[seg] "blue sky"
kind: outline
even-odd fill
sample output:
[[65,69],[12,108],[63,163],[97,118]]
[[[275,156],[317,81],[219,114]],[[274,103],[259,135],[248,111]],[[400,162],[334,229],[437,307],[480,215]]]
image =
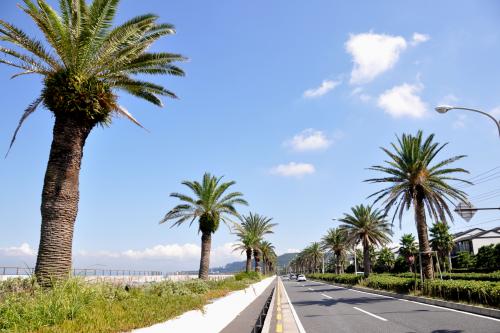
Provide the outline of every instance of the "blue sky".
[[[199,179],[206,170],[238,182],[234,189],[242,191],[251,205],[241,212],[254,211],[274,218],[279,226],[270,238],[280,253],[293,249],[300,249],[321,237],[334,221],[355,204],[371,202],[365,198],[380,187],[361,182],[376,175],[365,168],[383,162],[384,156],[378,147],[387,146],[402,132],[414,133],[419,129],[435,134],[438,142],[451,142],[441,155],[443,159],[460,153],[469,156],[455,165],[471,170],[471,177],[500,165],[500,143],[493,123],[484,117],[458,110],[441,116],[433,111],[434,106],[442,103],[476,107],[500,117],[500,68],[497,64],[500,51],[500,4],[496,1],[421,1],[417,2],[387,1],[190,1],[122,0],[117,22],[147,12],[158,13],[162,21],[176,24],[177,35],[160,40],[154,49],[181,53],[191,60],[181,65],[187,73],[185,78],[159,77],[155,80],[178,94],[179,100],[165,100],[165,108],[160,109],[123,94],[119,101],[151,132],[146,132],[122,119],[116,119],[110,128],[96,128],[86,143],[81,178],[81,198],[74,239],[75,266],[88,267],[159,269],[166,271],[197,268],[200,238],[195,227],[170,228],[157,222],[176,202],[168,193],[186,191],[179,182],[185,179]],[[0,160],[0,264],[32,265],[39,239],[40,217],[39,210],[41,189],[51,140],[52,117],[49,111],[41,108],[25,123],[8,158]],[[23,77],[11,80],[12,69],[0,65],[0,76],[3,116],[0,126],[0,148],[6,151],[12,134],[25,107],[38,96],[41,86],[39,77]],[[235,260],[238,256],[229,250],[234,238],[223,225],[213,238],[214,266]],[[0,3],[0,17],[36,34],[34,26],[16,6],[17,0],[7,0]],[[467,224],[457,216],[453,230],[462,230],[471,225],[490,229],[499,225],[498,212],[481,212]],[[466,189],[473,197],[500,188],[495,169],[490,180]],[[394,242],[405,232],[415,232],[412,213],[407,213],[401,230],[396,223]],[[499,205],[497,196],[482,196],[476,206]]]

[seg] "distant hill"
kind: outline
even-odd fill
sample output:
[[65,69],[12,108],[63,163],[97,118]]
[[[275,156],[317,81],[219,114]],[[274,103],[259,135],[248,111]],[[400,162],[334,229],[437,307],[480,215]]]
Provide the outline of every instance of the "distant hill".
[[[246,261],[239,261],[235,262],[229,263],[222,267],[218,267],[209,269],[213,272],[228,273],[237,272],[245,270],[245,267]],[[278,265],[280,266],[284,266],[288,265],[288,264],[297,253],[286,253],[279,256],[278,257]],[[252,266],[254,265],[254,261],[252,259]]]

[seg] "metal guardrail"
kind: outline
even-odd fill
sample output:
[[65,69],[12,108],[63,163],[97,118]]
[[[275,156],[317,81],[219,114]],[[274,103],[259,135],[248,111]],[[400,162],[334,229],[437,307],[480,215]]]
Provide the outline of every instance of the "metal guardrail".
[[[163,272],[159,271],[142,271],[130,270],[96,269],[73,269],[71,273],[75,276],[164,276]],[[34,268],[24,267],[26,268],[18,267],[0,267],[0,275],[13,275],[26,276],[34,274]]]

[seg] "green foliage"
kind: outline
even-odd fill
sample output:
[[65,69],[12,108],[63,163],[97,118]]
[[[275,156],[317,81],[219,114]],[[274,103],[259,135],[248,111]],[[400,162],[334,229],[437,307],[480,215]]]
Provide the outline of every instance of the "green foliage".
[[235,280],[238,281],[246,280],[259,281],[261,280],[262,276],[259,272],[251,271],[249,272],[242,272],[235,274]]
[[116,98],[112,93],[108,84],[94,77],[88,78],[68,71],[62,70],[45,77],[45,87],[42,94],[44,105],[57,116],[69,113],[82,122],[89,121],[93,123],[105,123],[110,121],[109,117],[111,113],[116,107]]
[[392,271],[395,261],[395,256],[393,252],[388,248],[384,246],[378,253],[374,268],[374,271],[379,273]]
[[476,256],[476,260],[475,267],[479,269],[493,270],[500,269],[500,243],[495,245],[492,244],[490,245],[480,247]]
[[456,261],[457,261],[457,268],[464,268],[468,269],[474,267],[475,265],[476,260],[475,256],[466,251],[463,251],[458,253]]
[[307,277],[313,279],[323,280],[326,281],[339,283],[343,284],[352,285],[358,284],[363,278],[364,277],[360,275],[348,274],[342,274],[326,273],[322,274],[320,273],[317,273],[313,274],[308,274]]
[[498,307],[500,303],[500,283],[496,282],[482,281],[447,280],[446,280],[427,280],[424,285],[423,294],[433,297],[438,297],[447,300],[462,301],[487,305]]
[[87,283],[77,278],[72,278],[49,289],[40,288],[29,279],[16,279],[0,282],[0,332],[48,332],[69,333],[104,332],[108,333],[126,331],[136,328],[148,326],[177,316],[186,311],[202,308],[210,299],[223,296],[228,292],[245,288],[254,281],[229,279],[218,281],[209,281],[193,280],[182,282],[165,281],[127,288],[107,283]]
[[[443,273],[442,276],[445,281],[450,279],[455,280],[468,280],[485,281],[500,282],[500,271],[490,273]],[[403,273],[395,275],[399,277],[410,278],[415,275],[412,273]]]
[[[393,271],[395,273],[400,273],[407,272],[410,270],[410,266],[408,264],[407,260],[402,255],[397,257],[394,264]],[[412,273],[407,273],[412,275],[414,274]]]
[[416,280],[412,278],[402,278],[384,274],[374,274],[369,277],[363,281],[363,285],[372,288],[376,289],[380,289],[392,291],[399,293],[407,293],[415,289],[415,283],[419,284],[418,279]]

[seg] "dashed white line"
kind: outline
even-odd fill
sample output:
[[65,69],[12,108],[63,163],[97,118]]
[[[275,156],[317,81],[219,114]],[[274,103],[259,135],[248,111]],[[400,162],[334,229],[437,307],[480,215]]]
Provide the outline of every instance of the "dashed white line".
[[332,299],[333,297],[327,295],[322,293],[321,295],[327,298]]
[[386,321],[388,320],[384,318],[376,315],[364,310],[357,307],[353,307],[353,308],[366,314],[378,319],[382,321]]
[[309,289],[308,290],[313,291],[315,290],[311,288],[307,288]]

